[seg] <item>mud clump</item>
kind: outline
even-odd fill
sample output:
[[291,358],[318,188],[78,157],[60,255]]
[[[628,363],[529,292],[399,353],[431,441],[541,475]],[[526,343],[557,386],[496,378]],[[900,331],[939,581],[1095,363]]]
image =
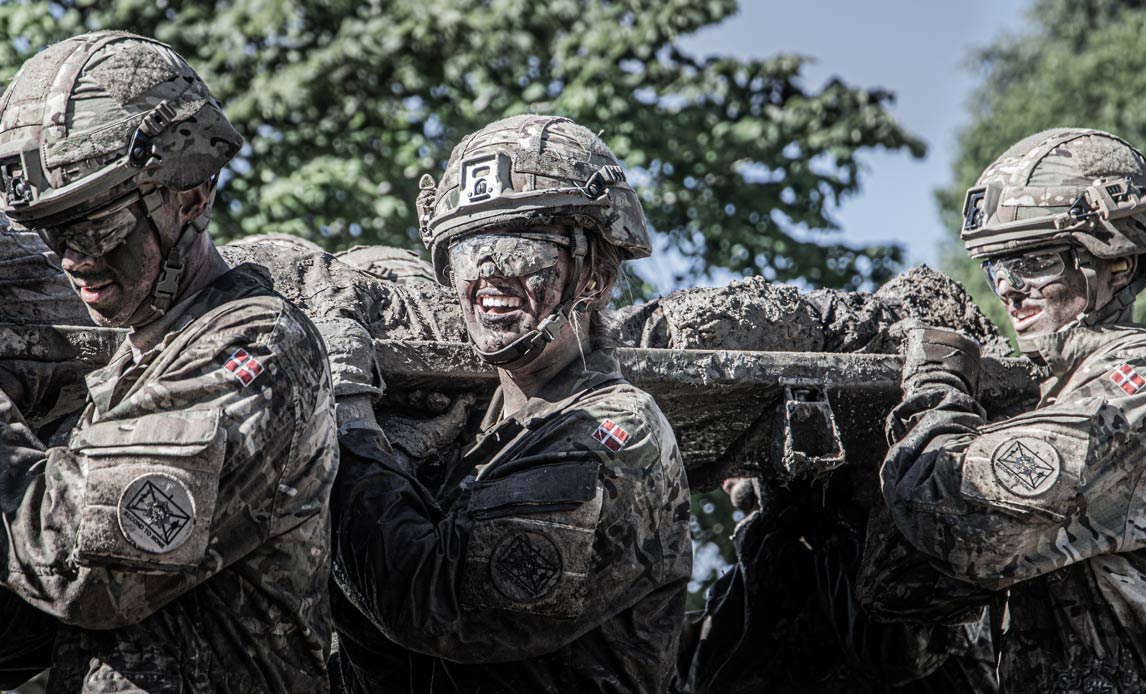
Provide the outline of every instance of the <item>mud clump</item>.
[[819,318],[795,287],[773,284],[761,277],[752,277],[715,288],[692,288],[675,291],[648,304],[628,307],[612,312],[607,319],[610,328],[625,346],[682,349],[778,351],[823,351],[823,337]]
[[257,264],[268,270],[276,290],[314,319],[338,317],[351,319],[364,326],[375,339],[458,341],[466,340],[458,302],[447,289],[431,282],[417,280],[400,283],[384,280],[345,264],[329,253],[300,248],[293,250],[277,242],[261,242],[223,245],[219,250],[231,266],[246,262]]
[[1008,342],[972,301],[970,294],[956,281],[937,271],[922,265],[898,276],[883,286],[875,293],[875,297],[900,316],[901,321],[915,320],[930,326],[947,328],[959,331],[979,341],[985,356],[1001,357],[1010,355],[1012,351]]
[[811,352],[897,353],[905,330],[918,324],[956,329],[980,341],[987,356],[1006,356],[1011,348],[958,283],[936,271],[921,265],[899,276],[874,293],[820,289],[802,295],[794,286],[771,284],[761,276],[735,281],[723,287],[681,289],[645,304],[618,309],[606,316],[607,329],[621,345],[657,348]]

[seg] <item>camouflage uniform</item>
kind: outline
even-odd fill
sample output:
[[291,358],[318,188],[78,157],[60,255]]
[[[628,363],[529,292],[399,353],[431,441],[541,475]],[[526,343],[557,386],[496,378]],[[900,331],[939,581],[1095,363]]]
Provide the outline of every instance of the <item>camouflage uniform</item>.
[[[608,292],[623,259],[648,256],[651,247],[640,203],[608,147],[588,130],[562,117],[521,116],[492,123],[455,146],[440,186],[423,176],[418,202],[422,238],[429,248],[437,280],[458,292],[488,282],[547,283],[563,257],[565,275],[556,300],[508,341],[476,354],[501,369],[504,387],[495,394],[477,442],[448,473],[438,497],[405,468],[379,430],[357,425],[340,436],[344,465],[332,501],[335,518],[335,617],[347,687],[355,691],[482,692],[665,691],[676,687],[676,648],[691,565],[688,486],[676,438],[652,397],[625,382],[609,352],[590,351],[584,332]],[[545,383],[516,391],[522,368],[533,361],[560,370]]]
[[241,266],[174,307],[160,320],[134,332],[104,369],[89,374],[90,402],[68,444],[44,451],[6,398],[0,398],[0,456],[8,482],[0,487],[5,526],[3,583],[36,607],[64,621],[54,647],[50,692],[322,692],[328,689],[324,660],[330,637],[327,589],[329,517],[326,504],[336,465],[330,377],[315,329],[303,315],[270,290],[268,277],[254,266]]
[[[478,443],[464,456],[459,498],[444,508],[364,430],[343,435],[344,465],[333,500],[337,531],[334,577],[348,599],[349,624],[336,606],[346,682],[351,691],[479,692],[665,691],[672,687],[679,620],[691,571],[688,486],[673,433],[651,396],[630,386],[617,372],[616,361],[606,352],[593,352],[569,365],[512,417],[502,419],[499,395],[495,396]],[[386,640],[434,658],[394,657]]]
[[[1008,692],[1137,692],[1146,687],[1146,605],[1141,598],[1146,572],[1146,536],[1137,529],[1144,510],[1139,482],[1146,439],[1146,392],[1138,393],[1134,374],[1146,371],[1146,331],[1138,327],[1081,328],[1045,336],[1039,341],[1054,375],[1042,388],[1042,400],[1033,412],[988,425],[973,398],[955,390],[928,389],[910,394],[894,415],[899,424],[916,423],[889,454],[883,472],[885,495],[898,525],[912,545],[939,562],[945,572],[990,590],[1009,589],[1009,623],[1002,642],[1001,678]],[[949,608],[952,594],[930,596],[937,601],[929,614]],[[914,587],[887,582],[886,591],[903,593]],[[921,616],[929,613],[925,605],[911,605]]]
[[[1040,133],[1018,143],[987,169],[979,184],[967,192],[963,238],[973,256],[995,262],[1036,257],[1030,251],[1067,246],[1078,272],[1085,274],[1086,310],[1055,331],[1020,336],[1020,349],[1052,372],[1033,411],[990,423],[974,398],[978,356],[971,341],[926,330],[910,339],[904,365],[904,399],[888,419],[888,435],[894,443],[882,470],[883,494],[898,530],[923,561],[893,548],[896,538],[886,537],[865,581],[867,601],[882,614],[913,620],[956,621],[967,616],[965,608],[990,605],[999,639],[1001,688],[1008,692],[1138,692],[1146,690],[1146,551],[1142,479],[1146,424],[1146,329],[1128,323],[1131,301],[1146,283],[1143,267],[1104,304],[1097,302],[1094,258],[1120,259],[1146,250],[1145,157],[1107,132],[1062,129]],[[993,280],[997,291],[1022,293],[1025,279],[1008,269]]]

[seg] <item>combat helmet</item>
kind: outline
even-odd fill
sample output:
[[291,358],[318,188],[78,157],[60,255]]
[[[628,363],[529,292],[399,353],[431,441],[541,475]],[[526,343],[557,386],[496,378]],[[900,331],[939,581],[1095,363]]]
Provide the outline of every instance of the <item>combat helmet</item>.
[[[141,200],[148,222],[162,203],[162,188],[185,191],[209,181],[214,185],[219,171],[240,150],[243,141],[193,69],[169,47],[157,41],[122,31],[100,31],[71,38],[53,45],[27,61],[8,86],[0,100],[0,210],[18,225],[44,232],[81,219],[119,209]],[[178,289],[184,256],[205,220],[178,231],[176,238],[158,233],[164,262],[153,292],[152,308],[164,312]],[[81,246],[93,252],[105,252],[124,239],[120,238],[80,239]]]
[[1067,247],[1086,280],[1087,306],[1077,320],[1066,326],[1099,324],[1121,313],[1146,285],[1146,267],[1105,306],[1096,306],[1096,273],[1091,262],[1093,258],[1112,258],[1146,253],[1146,157],[1127,142],[1107,132],[1089,129],[1061,128],[1041,132],[1017,142],[989,166],[965,196],[961,239],[972,259],[984,260],[1040,248]]
[[651,244],[642,207],[613,153],[596,134],[566,118],[541,115],[522,115],[499,120],[464,138],[453,150],[440,183],[435,186],[432,176],[422,176],[418,201],[419,227],[439,282],[450,285],[449,247],[463,237],[490,231],[528,233],[532,227],[558,225],[573,228],[571,251],[574,266],[559,310],[517,341],[496,353],[478,353],[492,364],[522,363],[538,354],[568,319],[575,298],[572,294],[586,256],[589,235],[618,249],[623,260],[650,256]]

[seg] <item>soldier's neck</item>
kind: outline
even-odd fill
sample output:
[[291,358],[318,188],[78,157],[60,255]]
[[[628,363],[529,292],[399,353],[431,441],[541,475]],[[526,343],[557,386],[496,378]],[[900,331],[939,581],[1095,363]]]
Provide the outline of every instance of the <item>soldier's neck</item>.
[[187,266],[184,272],[188,274],[189,279],[181,290],[176,301],[192,296],[211,284],[221,276],[230,270],[230,268],[206,233],[202,233],[197,241],[194,250],[187,260]]
[[498,369],[503,398],[502,418],[510,417],[523,407],[530,398],[537,396],[552,379],[560,373],[575,359],[581,359],[582,354],[588,354],[591,348],[586,325],[579,325],[576,331],[569,324],[555,340],[547,345],[541,355],[528,364],[517,369]]

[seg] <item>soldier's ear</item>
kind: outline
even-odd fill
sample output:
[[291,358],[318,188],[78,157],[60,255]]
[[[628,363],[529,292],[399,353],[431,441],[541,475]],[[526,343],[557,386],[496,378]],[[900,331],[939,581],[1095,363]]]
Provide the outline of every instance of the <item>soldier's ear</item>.
[[208,215],[213,201],[213,187],[209,181],[186,191],[176,193],[174,198],[178,201],[179,228]]

